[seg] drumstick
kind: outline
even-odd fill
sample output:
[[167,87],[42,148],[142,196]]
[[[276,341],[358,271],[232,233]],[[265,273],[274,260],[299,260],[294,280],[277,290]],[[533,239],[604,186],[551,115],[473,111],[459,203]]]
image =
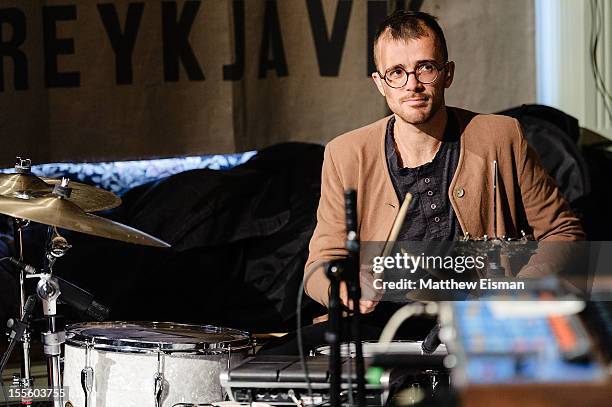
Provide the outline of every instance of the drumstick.
[[405,197],[405,198],[395,219],[391,231],[381,254],[382,257],[387,257],[391,251],[398,237],[402,227],[410,204],[412,199],[412,194],[408,192]]

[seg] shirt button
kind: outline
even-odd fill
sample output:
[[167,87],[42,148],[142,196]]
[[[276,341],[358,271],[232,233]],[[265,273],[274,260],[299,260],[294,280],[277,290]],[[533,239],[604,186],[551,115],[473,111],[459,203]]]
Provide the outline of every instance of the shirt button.
[[456,197],[460,198],[464,196],[465,194],[465,192],[463,188],[459,187],[455,189],[455,193]]
[[427,190],[427,195],[429,196],[433,196],[433,191],[429,190],[428,192]]
[[425,178],[424,181],[427,185],[428,184],[430,183],[430,178]]
[[434,220],[434,222],[438,223],[439,221],[440,223],[440,218],[439,217],[435,217]]
[[436,209],[437,205],[435,204],[431,204],[430,206],[432,210]]

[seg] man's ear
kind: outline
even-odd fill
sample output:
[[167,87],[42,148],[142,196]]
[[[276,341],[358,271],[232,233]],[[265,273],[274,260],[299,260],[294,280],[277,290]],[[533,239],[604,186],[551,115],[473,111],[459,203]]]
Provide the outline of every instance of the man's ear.
[[444,84],[445,88],[449,88],[453,82],[455,69],[455,63],[451,60],[447,65],[445,70],[445,74],[444,76],[445,82]]
[[372,72],[371,77],[375,84],[378,90],[384,98],[386,96],[385,91],[385,85],[384,81],[377,72]]

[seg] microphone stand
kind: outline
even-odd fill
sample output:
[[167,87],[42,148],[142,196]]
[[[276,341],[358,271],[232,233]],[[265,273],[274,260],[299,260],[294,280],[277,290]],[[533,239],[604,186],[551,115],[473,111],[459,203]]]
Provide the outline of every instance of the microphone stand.
[[[351,330],[353,340],[355,344],[355,361],[357,384],[357,405],[360,407],[365,407],[365,373],[363,353],[360,324],[361,320],[360,303],[361,296],[359,255],[360,247],[357,230],[356,191],[351,189],[345,192],[345,202],[347,233],[347,238],[346,247],[349,253],[346,262],[345,279],[347,284],[348,298],[353,302],[353,313]],[[352,363],[351,358],[348,363]],[[349,342],[349,351],[350,349],[350,340]]]
[[0,374],[2,373],[17,342],[23,341],[28,329],[30,319],[36,303],[36,296],[34,295],[29,296],[23,309],[23,313],[19,319],[10,319],[6,326],[11,330],[9,335],[10,341],[6,351],[0,361]]
[[[329,367],[330,371],[330,406],[342,406],[340,397],[342,377],[341,350],[342,326],[342,310],[340,294],[340,289],[342,281],[346,282],[348,295],[353,304],[353,312],[348,345],[349,357],[351,346],[351,338],[355,343],[355,361],[357,381],[357,405],[361,407],[365,406],[365,373],[361,335],[359,302],[361,298],[361,291],[359,273],[359,243],[357,231],[356,200],[356,190],[346,190],[345,195],[346,225],[347,235],[346,247],[348,251],[348,255],[346,259],[330,261],[326,269],[326,274],[330,282],[330,288],[328,308],[329,322],[329,328],[325,335],[330,347]],[[350,357],[348,363],[352,362]]]
[[342,309],[340,295],[340,289],[342,278],[343,261],[330,261],[326,269],[326,274],[330,282],[330,287],[328,307],[329,325],[325,337],[330,346],[329,364],[330,376],[330,406],[337,407],[341,406],[341,401],[340,397],[341,391],[341,381],[342,366],[341,361]]

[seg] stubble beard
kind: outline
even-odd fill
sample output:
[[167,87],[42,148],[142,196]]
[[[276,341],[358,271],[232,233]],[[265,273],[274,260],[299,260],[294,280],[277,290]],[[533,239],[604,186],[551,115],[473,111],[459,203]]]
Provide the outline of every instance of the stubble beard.
[[405,122],[409,124],[415,125],[419,125],[427,123],[439,110],[444,104],[443,102],[438,102],[440,103],[430,105],[425,109],[415,109],[409,108],[405,110],[402,109],[401,105],[396,107],[395,109],[391,109],[395,115],[396,115]]

